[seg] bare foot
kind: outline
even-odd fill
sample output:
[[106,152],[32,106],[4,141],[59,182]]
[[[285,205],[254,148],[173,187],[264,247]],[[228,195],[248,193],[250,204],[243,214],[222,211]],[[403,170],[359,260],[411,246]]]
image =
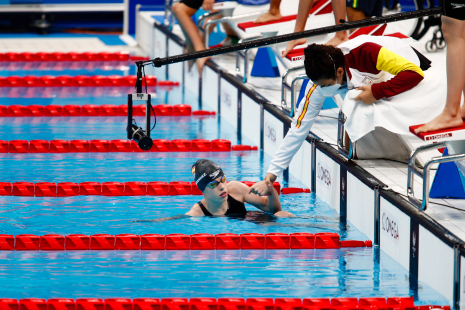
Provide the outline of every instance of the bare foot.
[[306,44],[306,40],[304,37],[303,39],[293,40],[294,41],[289,41],[286,48],[283,52],[281,57],[284,58],[290,52],[298,45]]
[[198,59],[197,60],[197,67],[199,72],[199,76],[203,75],[202,74],[203,68],[205,64],[211,57],[206,57]]
[[341,38],[340,36],[334,36],[333,38],[328,41],[325,45],[330,45],[335,47],[344,42],[348,40],[348,37]]
[[280,20],[282,17],[282,15],[278,12],[277,14],[273,14],[269,12],[267,12],[259,17],[258,19],[253,22],[256,23],[263,23]]
[[428,132],[440,130],[454,127],[458,127],[463,125],[463,121],[461,115],[458,115],[454,117],[444,111],[441,114],[429,122],[422,126],[416,129],[415,128],[415,133]]

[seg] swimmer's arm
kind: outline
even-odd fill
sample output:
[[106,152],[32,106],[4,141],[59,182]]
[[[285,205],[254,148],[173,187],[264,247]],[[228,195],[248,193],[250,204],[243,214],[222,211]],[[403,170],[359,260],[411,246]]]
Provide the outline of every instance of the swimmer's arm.
[[268,193],[268,196],[261,196],[249,193],[250,190],[248,186],[242,183],[238,182],[231,182],[228,185],[228,191],[234,196],[242,196],[245,202],[246,202],[265,212],[273,213],[273,214],[279,211],[282,211],[281,204],[278,193],[273,186]]
[[375,43],[369,42],[364,44],[350,52],[356,57],[354,58],[359,58],[358,65],[360,71],[377,74],[380,71],[385,71],[395,76],[388,81],[374,84],[371,87],[372,92],[374,97],[378,100],[382,98],[388,98],[410,90],[423,80],[424,74],[422,70],[418,66],[401,56]]
[[200,216],[204,216],[204,214],[202,210],[199,205],[200,204],[196,204],[198,203],[194,204],[190,211],[185,214],[186,217],[192,216],[196,216],[196,217]]
[[190,216],[186,214],[183,214],[174,216],[170,217],[167,217],[150,220],[140,220],[130,221],[133,222],[163,222],[167,221],[180,219],[189,218]]
[[282,173],[289,165],[293,157],[297,152],[308,135],[311,128],[323,105],[325,98],[320,92],[320,88],[318,87],[310,81],[307,86],[306,94],[302,99],[296,112],[296,117],[292,122],[291,127],[281,143],[272,160],[268,169],[267,173],[279,177]]

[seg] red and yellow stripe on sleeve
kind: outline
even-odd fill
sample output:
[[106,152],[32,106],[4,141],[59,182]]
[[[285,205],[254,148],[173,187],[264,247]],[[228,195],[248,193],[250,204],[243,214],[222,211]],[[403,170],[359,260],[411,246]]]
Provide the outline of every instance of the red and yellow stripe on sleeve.
[[317,86],[318,85],[314,84],[313,85],[310,89],[307,94],[306,99],[302,112],[297,121],[296,128],[300,128],[302,120],[303,120],[308,109],[308,107],[310,100],[311,94],[313,93]]

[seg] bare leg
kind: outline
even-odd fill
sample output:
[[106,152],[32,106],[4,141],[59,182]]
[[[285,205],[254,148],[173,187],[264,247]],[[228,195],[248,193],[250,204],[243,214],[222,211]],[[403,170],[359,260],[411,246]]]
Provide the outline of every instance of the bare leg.
[[[346,7],[347,11],[348,21],[351,22],[366,19],[367,17],[364,12],[363,10],[358,9],[350,7]],[[357,29],[353,29],[349,31],[351,32],[351,33]]]
[[[335,20],[335,24],[338,25],[340,24],[340,20],[346,20],[346,1],[344,0],[332,0],[332,4]],[[336,46],[348,40],[348,36],[347,31],[340,31],[342,32],[337,32],[333,38],[325,44],[328,45]]]
[[280,8],[281,0],[271,0],[270,3],[270,7],[268,12],[262,15],[256,20],[253,22],[258,23],[263,23],[278,20],[282,18],[281,14],[280,13]]
[[[314,0],[299,0],[299,3],[297,17],[294,32],[300,32],[305,30],[305,26],[310,12],[313,6]],[[297,40],[289,41],[285,50],[283,51],[282,58],[286,57],[287,54],[294,49],[295,46],[303,44],[306,44],[306,38],[298,39]]]
[[463,56],[465,49],[465,22],[444,16],[442,18],[442,28],[445,40],[447,44],[447,99],[445,107],[441,114],[426,124],[416,129],[416,133],[439,130],[463,125],[463,119],[465,116],[465,107],[460,108],[462,91],[465,95],[465,59]]
[[[199,34],[197,27],[191,17],[195,14],[197,10],[189,7],[183,3],[179,2],[174,4],[172,9],[180,25],[182,30],[185,35],[186,39],[193,47],[195,51],[200,51],[206,49]],[[209,58],[205,58],[197,59],[197,63],[199,74],[201,74],[205,63]]]

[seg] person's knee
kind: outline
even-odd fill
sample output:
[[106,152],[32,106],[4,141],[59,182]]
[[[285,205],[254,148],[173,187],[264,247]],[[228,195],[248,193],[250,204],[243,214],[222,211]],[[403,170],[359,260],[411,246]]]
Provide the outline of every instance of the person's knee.
[[175,2],[177,3],[173,4],[172,9],[173,13],[177,15],[178,14],[187,13],[185,7],[185,5],[180,2]]
[[441,29],[444,37],[447,43],[453,40],[465,39],[465,21],[461,21],[456,19],[445,16],[442,16],[441,20],[442,24]]

